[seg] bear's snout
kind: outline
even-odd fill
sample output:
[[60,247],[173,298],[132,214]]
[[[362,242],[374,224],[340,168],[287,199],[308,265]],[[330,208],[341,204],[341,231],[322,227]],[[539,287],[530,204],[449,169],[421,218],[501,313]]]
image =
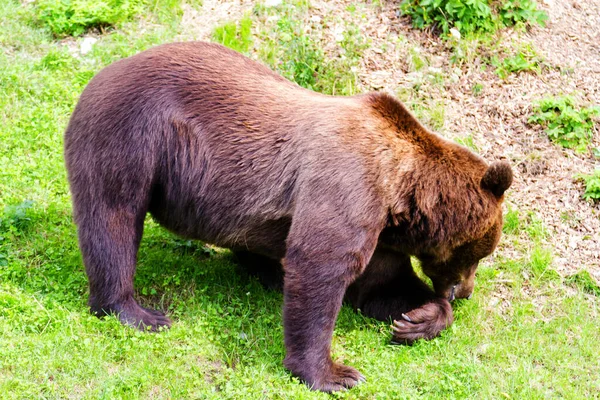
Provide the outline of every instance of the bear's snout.
[[454,297],[454,298],[461,299],[471,299],[473,294],[474,288],[474,281],[471,285],[469,281],[464,281],[459,284],[455,286],[453,291]]
[[460,282],[455,284],[451,284],[442,289],[438,284],[436,292],[439,297],[446,298],[446,299],[451,302],[456,299],[471,299],[473,294],[474,288],[474,282],[469,280],[464,280]]

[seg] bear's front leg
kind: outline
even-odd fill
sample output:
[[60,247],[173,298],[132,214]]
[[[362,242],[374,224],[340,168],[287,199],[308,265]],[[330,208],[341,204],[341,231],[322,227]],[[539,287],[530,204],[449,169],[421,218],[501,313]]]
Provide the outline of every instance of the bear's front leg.
[[298,218],[293,221],[287,241],[286,255],[283,261],[284,271],[284,308],[283,313],[286,354],[284,364],[293,374],[301,379],[312,389],[327,392],[331,392],[353,387],[365,378],[354,368],[337,363],[331,359],[330,350],[335,321],[341,307],[346,289],[363,271],[374,250],[379,232],[378,227],[366,228],[366,224],[356,225],[346,217],[342,218],[328,217],[333,213],[313,206],[303,218]]
[[408,255],[389,249],[378,247],[375,251],[364,273],[348,289],[346,298],[353,306],[367,316],[383,321],[393,320],[392,331],[394,343],[410,344],[419,339],[427,340],[438,336],[440,332],[452,324],[453,320],[452,308],[448,300],[438,297],[415,273]]
[[[347,274],[343,273],[337,276],[318,269],[330,268],[337,269],[341,266],[323,264],[309,266],[317,269],[313,274],[308,268],[300,268],[297,264],[299,256],[290,256],[284,262],[286,273],[284,280],[284,331],[286,351],[284,366],[313,389],[327,392],[331,392],[353,387],[365,378],[356,369],[331,361],[330,350],[335,321],[339,312],[348,280]],[[309,260],[303,260],[303,265],[307,267],[311,264]]]

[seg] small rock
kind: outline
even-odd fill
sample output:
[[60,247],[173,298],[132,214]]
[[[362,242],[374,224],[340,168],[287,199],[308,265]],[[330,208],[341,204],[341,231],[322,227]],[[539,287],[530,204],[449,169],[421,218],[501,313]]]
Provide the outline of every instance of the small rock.
[[267,7],[274,7],[278,6],[282,4],[282,0],[265,0],[263,4]]
[[333,31],[334,38],[336,42],[342,42],[344,39],[344,35],[345,31],[343,27],[339,26],[338,26],[334,28]]
[[576,249],[578,244],[578,238],[572,237],[569,240],[569,247],[572,249]]

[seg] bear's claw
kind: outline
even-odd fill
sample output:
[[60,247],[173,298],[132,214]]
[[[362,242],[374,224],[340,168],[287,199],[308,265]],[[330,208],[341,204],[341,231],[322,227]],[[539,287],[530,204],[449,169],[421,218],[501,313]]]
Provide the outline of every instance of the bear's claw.
[[394,320],[391,327],[393,336],[392,343],[399,344],[410,344],[419,339],[431,339],[439,335],[441,331],[449,326],[453,321],[452,309],[449,302],[445,299],[439,299],[435,300],[409,312],[401,315],[402,321]]

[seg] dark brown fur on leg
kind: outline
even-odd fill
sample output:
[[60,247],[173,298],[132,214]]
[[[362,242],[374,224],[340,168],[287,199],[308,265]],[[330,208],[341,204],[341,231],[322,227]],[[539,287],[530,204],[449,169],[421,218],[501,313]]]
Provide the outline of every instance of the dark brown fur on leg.
[[[284,329],[286,349],[286,357],[284,361],[286,368],[305,382],[312,388],[327,392],[331,392],[352,387],[365,378],[355,369],[332,361],[330,353],[331,340],[336,317],[341,306],[345,288],[345,283],[343,277],[336,278],[332,277],[315,285],[297,274],[289,272],[285,276],[284,295]],[[292,258],[286,264],[287,268],[297,268]]]
[[[73,200],[75,221],[78,227],[79,243],[89,281],[90,295],[89,299],[90,311],[99,316],[114,314],[125,324],[141,329],[157,330],[161,327],[170,327],[170,320],[161,312],[141,307],[134,298],[133,280],[136,268],[137,254],[142,236],[145,216],[148,210],[155,165],[153,157],[143,154],[149,144],[131,119],[115,125],[114,119],[104,118],[94,119],[94,108],[86,118],[78,118],[75,113],[69,125],[69,130],[80,134],[66,137],[65,154]],[[99,141],[106,135],[117,142],[128,143],[132,136],[141,135],[135,146],[131,144],[123,146],[118,145],[99,147],[87,134]],[[113,114],[117,121],[123,110]],[[85,107],[83,98],[78,107]]]

